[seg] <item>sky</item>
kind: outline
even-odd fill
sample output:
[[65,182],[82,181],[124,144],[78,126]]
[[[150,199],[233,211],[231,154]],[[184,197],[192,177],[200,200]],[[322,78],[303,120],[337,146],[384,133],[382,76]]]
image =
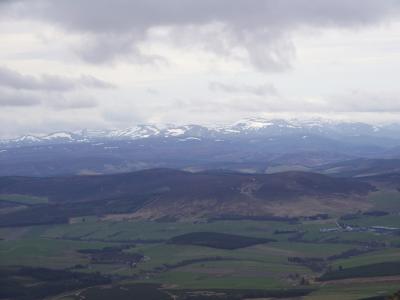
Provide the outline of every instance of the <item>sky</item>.
[[143,123],[210,124],[230,123],[246,117],[291,118],[308,118],[315,117],[376,123],[400,122],[400,86],[398,82],[400,66],[400,1],[394,0],[134,0],[0,0],[0,139],[26,134],[42,134],[57,131],[71,131],[87,128],[123,128]]

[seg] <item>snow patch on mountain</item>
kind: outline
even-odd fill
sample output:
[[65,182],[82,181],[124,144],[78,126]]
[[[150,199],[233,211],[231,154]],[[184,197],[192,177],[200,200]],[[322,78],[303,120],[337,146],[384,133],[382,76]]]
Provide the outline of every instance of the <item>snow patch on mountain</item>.
[[182,128],[170,128],[165,131],[165,135],[166,137],[171,136],[180,136],[185,134],[186,132],[186,130]]
[[277,136],[288,135],[297,135],[300,137],[307,136],[308,139],[310,136],[337,137],[352,137],[361,138],[364,136],[380,136],[398,139],[400,132],[400,124],[382,125],[375,125],[353,122],[343,122],[320,119],[301,120],[295,119],[288,120],[278,119],[250,118],[243,119],[232,124],[213,126],[189,125],[177,126],[172,124],[160,125],[147,124],[134,126],[123,129],[106,130],[86,129],[74,132],[57,132],[42,136],[26,135],[13,140],[0,140],[1,145],[27,145],[45,143],[49,144],[70,142],[83,143],[101,143],[107,141],[126,141],[153,138],[162,138],[174,140],[179,137],[179,141],[202,140],[223,140],[231,138],[250,137],[270,139]]
[[133,139],[148,138],[154,136],[156,136],[160,134],[160,130],[154,125],[138,125],[133,127],[124,129],[122,130],[114,130],[108,133],[106,137],[113,138],[128,138]]
[[179,141],[184,141],[182,142],[187,141],[201,141],[201,140],[200,138],[192,137],[186,137],[188,138],[179,139]]
[[250,119],[244,119],[239,121],[235,123],[230,127],[235,128],[239,128],[243,130],[256,130],[264,128],[269,126],[273,126],[275,124],[265,119],[257,118],[252,118]]
[[73,140],[73,137],[71,133],[65,132],[58,132],[47,135],[41,138],[43,140],[53,140],[58,139],[69,140]]
[[31,143],[40,142],[41,140],[40,138],[30,135],[25,135],[13,140],[10,141],[12,142],[21,143]]

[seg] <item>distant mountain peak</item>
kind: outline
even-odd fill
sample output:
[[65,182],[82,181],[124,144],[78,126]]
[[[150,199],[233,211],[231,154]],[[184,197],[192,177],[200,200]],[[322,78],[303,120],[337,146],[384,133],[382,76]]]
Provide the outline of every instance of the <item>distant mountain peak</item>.
[[53,140],[57,139],[64,140],[73,140],[73,134],[68,132],[55,132],[40,138],[40,139],[45,140]]
[[25,142],[29,143],[40,142],[41,140],[41,139],[35,136],[31,135],[25,135],[23,136],[22,136],[16,139],[15,139],[11,141],[18,142]]
[[250,130],[255,130],[263,128],[274,125],[274,122],[263,118],[250,118],[246,119],[243,119],[236,122],[232,125],[230,127],[241,129]]
[[284,119],[271,119],[259,117],[242,119],[229,125],[217,126],[206,126],[193,124],[187,125],[180,125],[168,124],[164,125],[146,124],[141,124],[123,129],[103,130],[84,129],[73,133],[61,131],[42,136],[25,135],[13,140],[1,140],[1,144],[20,144],[53,143],[90,142],[102,140],[135,140],[152,138],[169,139],[176,139],[182,141],[187,141],[198,139],[225,140],[230,137],[235,138],[254,136],[258,138],[264,137],[269,139],[278,136],[283,136],[298,135],[302,137],[307,136],[320,136],[329,138],[356,137],[370,136],[397,139],[400,134],[400,124],[382,125],[373,125],[357,122],[343,122],[314,118],[306,120],[292,119],[288,120]]
[[107,137],[114,138],[129,138],[133,139],[142,138],[148,138],[152,136],[156,136],[160,134],[160,129],[155,125],[151,125],[146,124],[142,125],[139,125],[121,130],[114,130],[109,132],[107,136]]

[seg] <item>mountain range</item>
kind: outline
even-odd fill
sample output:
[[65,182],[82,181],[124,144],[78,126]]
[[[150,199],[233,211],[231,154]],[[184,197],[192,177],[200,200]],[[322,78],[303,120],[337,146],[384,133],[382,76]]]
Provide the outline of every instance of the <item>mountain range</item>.
[[[0,175],[41,176],[71,175],[78,174],[105,174],[129,172],[153,168],[172,168],[195,172],[220,169],[248,173],[272,173],[284,171],[313,171],[335,173],[345,169],[332,166],[337,163],[357,164],[359,159],[364,159],[364,166],[370,164],[378,168],[380,159],[400,160],[400,124],[374,125],[362,123],[340,122],[316,119],[312,120],[292,120],[249,118],[224,126],[184,125],[180,126],[168,125],[161,126],[151,125],[139,125],[122,130],[82,130],[74,132],[56,132],[41,136],[26,135],[18,138],[0,141]],[[393,169],[395,165],[390,165],[384,172]],[[354,176],[363,171],[359,167]],[[373,168],[367,172],[374,174]]]
[[229,125],[214,126],[194,125],[183,125],[179,126],[171,124],[161,125],[146,124],[142,125],[137,125],[126,129],[110,130],[93,130],[85,129],[73,132],[54,132],[43,136],[26,135],[13,139],[4,139],[0,141],[3,146],[64,143],[69,142],[91,142],[109,140],[119,141],[124,140],[135,140],[153,138],[170,138],[185,141],[207,139],[225,139],[249,137],[271,137],[285,135],[294,135],[303,134],[302,138],[307,139],[309,135],[316,135],[341,140],[355,139],[361,142],[366,137],[373,137],[376,139],[384,139],[388,140],[393,139],[392,143],[399,144],[400,124],[373,125],[359,122],[341,122],[329,120],[316,119],[310,120],[293,120],[254,118],[247,118]]

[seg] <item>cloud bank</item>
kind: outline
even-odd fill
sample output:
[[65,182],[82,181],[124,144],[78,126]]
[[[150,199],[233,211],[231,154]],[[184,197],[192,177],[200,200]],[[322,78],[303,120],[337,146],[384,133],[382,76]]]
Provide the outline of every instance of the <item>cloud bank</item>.
[[374,121],[384,114],[400,114],[399,99],[400,90],[395,79],[400,67],[400,1],[396,0],[200,0],[56,0],[0,0],[0,135],[45,131],[70,130],[83,127],[120,127],[149,122],[208,123],[229,122],[249,115],[284,114],[295,116],[303,113],[332,114],[368,114],[368,119]]
[[[128,53],[134,54],[140,62],[151,62],[158,58],[142,52],[139,44],[149,38],[151,30],[162,27],[168,29],[172,39],[187,39],[183,42],[189,47],[194,46],[235,57],[235,50],[241,49],[251,64],[260,71],[279,71],[289,68],[295,49],[290,34],[303,28],[326,28],[333,27],[350,28],[368,26],[398,17],[400,10],[400,2],[396,0],[338,0],[332,1],[310,0],[259,0],[255,1],[241,0],[167,0],[116,0],[111,3],[107,0],[61,0],[57,1],[47,0],[36,1],[19,1],[2,3],[7,8],[5,16],[28,18],[50,23],[67,31],[84,35],[85,41],[80,54],[82,58],[91,63],[102,63],[113,60]],[[200,41],[198,38],[198,33],[202,33]]]

